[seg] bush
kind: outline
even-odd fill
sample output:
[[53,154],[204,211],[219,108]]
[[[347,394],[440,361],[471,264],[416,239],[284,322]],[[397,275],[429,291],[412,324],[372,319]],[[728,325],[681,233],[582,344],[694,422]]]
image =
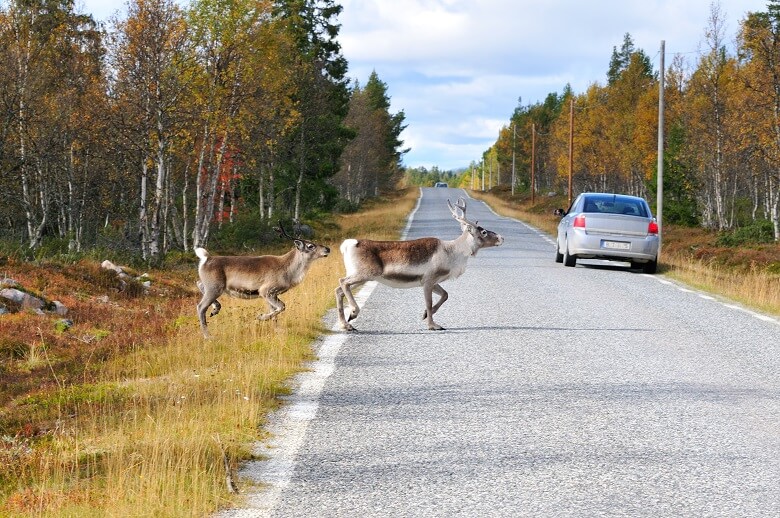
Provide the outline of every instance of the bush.
[[30,347],[24,342],[12,337],[2,337],[0,340],[0,359],[7,360],[22,360]]
[[213,249],[223,254],[231,252],[244,252],[257,249],[274,242],[278,239],[278,234],[272,229],[278,222],[260,218],[258,210],[251,211],[247,210],[238,214],[233,223],[227,222],[223,223],[222,228],[215,228],[208,246],[209,250]]
[[731,231],[722,233],[717,240],[718,246],[735,247],[749,244],[774,243],[774,229],[772,223],[766,220],[756,220],[749,224]]
[[357,212],[360,208],[360,204],[355,202],[350,201],[345,198],[339,198],[335,205],[334,209],[336,213],[343,214],[352,214]]

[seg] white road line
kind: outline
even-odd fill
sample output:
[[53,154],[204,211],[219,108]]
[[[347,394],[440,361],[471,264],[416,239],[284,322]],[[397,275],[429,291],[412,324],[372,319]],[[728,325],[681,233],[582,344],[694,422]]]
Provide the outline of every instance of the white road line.
[[[244,508],[229,509],[217,514],[221,518],[258,518],[270,516],[277,505],[285,488],[290,484],[299,451],[305,439],[307,429],[317,412],[321,395],[327,380],[335,370],[336,357],[349,335],[344,332],[338,332],[324,338],[317,352],[317,360],[308,364],[309,370],[294,377],[293,384],[296,388],[291,395],[283,400],[287,403],[270,416],[267,428],[272,438],[266,442],[255,444],[253,453],[264,460],[250,461],[238,472],[243,480],[249,480],[260,487],[248,490]],[[366,282],[354,299],[362,308],[377,286],[377,281]],[[422,190],[414,209],[409,216],[401,238],[407,237],[414,217],[421,203]],[[338,320],[332,327],[332,331],[340,331]]]
[[[341,332],[326,336],[318,351],[318,359],[309,365],[310,370],[297,375],[294,380],[296,388],[290,396],[284,399],[286,403],[270,417],[268,429],[272,437],[268,442],[255,445],[254,454],[265,459],[248,463],[239,473],[242,478],[260,486],[259,490],[251,489],[247,494],[246,507],[239,509],[229,509],[217,515],[226,518],[256,518],[269,516],[278,504],[283,491],[290,483],[299,451],[304,442],[308,426],[315,417],[319,406],[319,401],[326,382],[335,369],[335,360],[342,346],[348,338],[348,334]],[[358,305],[363,306],[375,288],[377,283],[373,280],[362,287],[355,298]],[[338,322],[332,327],[333,332],[339,330]]]
[[730,309],[737,310],[748,314],[757,319],[775,324],[780,325],[780,319],[748,309],[744,307],[719,300],[712,296],[686,288],[675,283],[657,276],[648,274],[642,274],[645,276],[653,279],[662,284],[671,286],[684,293],[693,293],[704,300],[713,301]]

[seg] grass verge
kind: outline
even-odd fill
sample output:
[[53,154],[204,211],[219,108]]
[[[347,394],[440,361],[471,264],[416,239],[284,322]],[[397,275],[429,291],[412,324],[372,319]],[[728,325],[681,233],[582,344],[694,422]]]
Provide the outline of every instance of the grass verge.
[[[210,320],[211,340],[202,340],[196,319],[195,262],[180,272],[152,271],[153,285],[168,286],[126,301],[108,285],[94,284],[104,274],[92,263],[73,266],[6,263],[6,275],[46,293],[49,298],[65,298],[72,309],[73,328],[57,332],[53,318],[24,311],[0,317],[3,386],[0,413],[0,516],[172,516],[204,516],[241,498],[228,490],[226,479],[250,454],[251,443],[264,437],[262,426],[269,411],[278,405],[278,396],[287,393],[286,382],[312,354],[311,342],[323,332],[322,316],[334,303],[334,289],[343,270],[338,245],[344,237],[398,238],[419,191],[411,189],[399,195],[377,201],[356,214],[340,216],[315,228],[317,241],[330,245],[334,253],[314,264],[303,283],[283,296],[288,308],[274,323],[255,320],[263,302],[224,298],[222,313]],[[86,272],[82,283],[74,279],[78,272]]]

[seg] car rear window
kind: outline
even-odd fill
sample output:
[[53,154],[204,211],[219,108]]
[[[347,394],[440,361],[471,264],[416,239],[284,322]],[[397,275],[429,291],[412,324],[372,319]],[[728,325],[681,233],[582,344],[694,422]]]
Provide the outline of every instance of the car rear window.
[[585,198],[583,212],[613,214],[620,214],[637,216],[642,217],[648,217],[648,215],[645,204],[640,201],[635,199],[616,196],[594,196]]

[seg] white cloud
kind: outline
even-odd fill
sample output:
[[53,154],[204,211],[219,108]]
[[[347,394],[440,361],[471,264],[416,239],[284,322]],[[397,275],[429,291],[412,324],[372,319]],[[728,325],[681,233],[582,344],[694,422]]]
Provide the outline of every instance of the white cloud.
[[[350,66],[349,75],[364,84],[373,69],[388,86],[393,111],[404,110],[408,127],[401,137],[412,150],[405,158],[406,165],[437,165],[445,170],[467,165],[491,145],[501,124],[506,124],[520,96],[524,105],[542,101],[551,92],[560,93],[568,82],[578,93],[594,82],[604,82],[613,47],[620,47],[625,33],[630,33],[637,48],[643,49],[657,68],[660,40],[666,40],[667,64],[674,53],[684,53],[694,60],[709,17],[711,0],[487,0],[339,0],[343,8],[339,40]],[[766,11],[767,0],[720,0],[721,10],[726,19],[729,41],[747,11]],[[84,9],[102,20],[115,11],[125,12],[124,0],[83,0]]]
[[[445,170],[467,165],[490,146],[521,98],[524,105],[540,102],[551,92],[560,93],[568,82],[579,93],[595,82],[604,82],[613,47],[621,47],[625,33],[630,33],[637,48],[643,49],[657,67],[661,39],[666,41],[667,64],[674,53],[695,53],[710,15],[710,0],[604,0],[593,2],[574,0],[519,1],[507,0],[404,0],[389,2],[378,0],[343,0],[341,40],[343,51],[350,64],[350,75],[364,82],[373,69],[387,83],[393,111],[405,110],[408,128],[401,136],[412,150],[405,158],[406,165],[437,165]],[[731,36],[747,11],[766,10],[766,0],[721,0],[720,4]]]

